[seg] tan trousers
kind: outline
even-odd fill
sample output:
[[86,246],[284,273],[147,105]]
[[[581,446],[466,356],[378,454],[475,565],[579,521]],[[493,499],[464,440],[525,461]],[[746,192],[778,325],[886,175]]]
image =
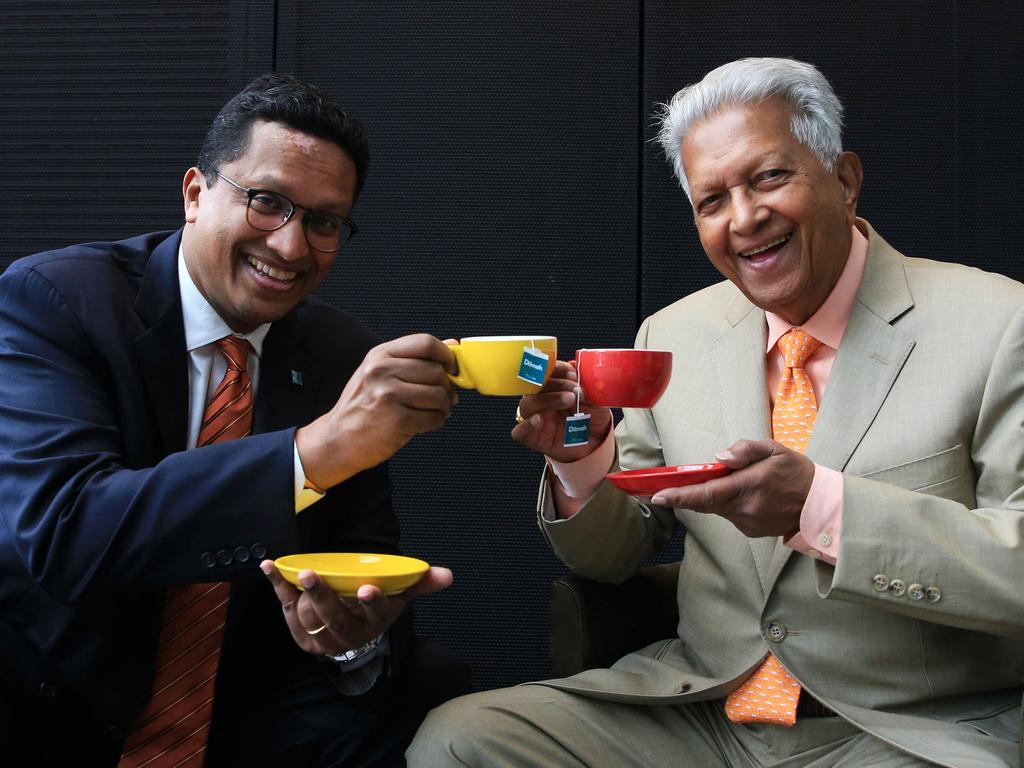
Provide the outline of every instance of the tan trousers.
[[662,768],[669,765],[687,768],[916,768],[929,765],[866,734],[838,717],[802,718],[791,728],[759,724],[735,725],[725,717],[721,702],[706,702],[677,706],[642,706],[596,700],[536,684],[475,694],[450,701],[430,713],[406,754],[410,768],[443,768],[447,766],[547,768]]

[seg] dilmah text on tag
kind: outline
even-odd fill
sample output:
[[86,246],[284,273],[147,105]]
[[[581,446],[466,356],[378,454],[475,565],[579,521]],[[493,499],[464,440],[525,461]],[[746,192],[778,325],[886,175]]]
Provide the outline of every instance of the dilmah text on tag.
[[548,354],[539,349],[528,347],[524,349],[519,371],[518,378],[533,384],[542,386],[545,382],[545,376],[548,360]]
[[573,447],[587,444],[589,436],[589,432],[590,414],[582,413],[578,413],[574,415],[566,417],[565,424],[565,430],[563,443],[564,447]]

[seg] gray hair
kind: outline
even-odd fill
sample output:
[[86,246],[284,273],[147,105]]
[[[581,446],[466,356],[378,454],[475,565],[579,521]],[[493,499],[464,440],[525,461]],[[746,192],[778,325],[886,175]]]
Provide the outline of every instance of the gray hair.
[[657,137],[682,187],[692,202],[691,194],[682,161],[682,142],[693,125],[724,107],[760,103],[774,97],[781,97],[792,109],[791,129],[794,137],[814,154],[826,169],[831,171],[842,148],[842,126],[843,108],[827,79],[812,65],[787,58],[746,58],[725,64],[711,71],[699,82],[683,88],[666,104],[660,105],[659,115],[660,129]]

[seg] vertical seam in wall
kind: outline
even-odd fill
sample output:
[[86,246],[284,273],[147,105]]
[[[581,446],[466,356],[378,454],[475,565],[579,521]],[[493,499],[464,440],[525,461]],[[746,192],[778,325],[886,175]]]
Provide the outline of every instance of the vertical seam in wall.
[[272,5],[272,22],[271,26],[272,30],[271,53],[271,71],[277,71],[278,67],[278,45],[279,23],[279,0],[273,0]]
[[962,64],[958,48],[960,17],[959,1],[954,0],[953,27],[954,70],[953,109],[954,133],[953,137],[954,149],[954,174],[953,189],[955,190],[953,223],[954,235],[954,253],[959,259],[961,253],[959,239],[959,222],[963,213],[961,189],[959,183],[959,175],[961,160],[959,152],[959,107],[958,98],[961,76]]
[[645,3],[641,0],[638,4],[638,55],[637,145],[636,244],[635,331],[643,320],[643,256],[644,234],[643,230],[644,212],[643,208],[645,125],[645,112],[644,105],[645,91],[644,68],[644,37]]

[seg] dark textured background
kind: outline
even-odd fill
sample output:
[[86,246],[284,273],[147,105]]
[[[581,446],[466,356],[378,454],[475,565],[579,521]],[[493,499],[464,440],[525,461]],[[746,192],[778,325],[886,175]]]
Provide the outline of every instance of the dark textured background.
[[[939,0],[908,2],[642,2],[475,2],[239,0],[217,2],[134,0],[0,0],[0,158],[8,187],[0,213],[0,269],[19,256],[68,243],[126,236],[181,223],[180,178],[193,160],[206,125],[224,101],[255,75],[274,68],[316,81],[367,122],[375,159],[355,215],[362,232],[342,254],[320,294],[364,319],[385,338],[422,330],[442,337],[515,333],[556,334],[563,359],[579,346],[628,346],[641,317],[716,279],[697,243],[688,206],[652,139],[654,106],[719,63],[747,55],[787,55],[815,62],[831,80],[847,109],[846,146],[861,153],[866,177],[860,212],[907,254],[962,261],[1024,279],[1015,230],[1024,198],[1018,131],[1024,108],[1019,51],[1024,15],[1020,4]],[[394,460],[392,470],[406,551],[456,570],[456,586],[417,605],[418,630],[441,639],[472,663],[478,688],[505,685],[547,675],[548,584],[562,569],[542,541],[532,511],[540,460],[510,441],[515,398],[486,398],[468,391],[443,431],[414,440]],[[678,556],[678,541],[664,557]]]

